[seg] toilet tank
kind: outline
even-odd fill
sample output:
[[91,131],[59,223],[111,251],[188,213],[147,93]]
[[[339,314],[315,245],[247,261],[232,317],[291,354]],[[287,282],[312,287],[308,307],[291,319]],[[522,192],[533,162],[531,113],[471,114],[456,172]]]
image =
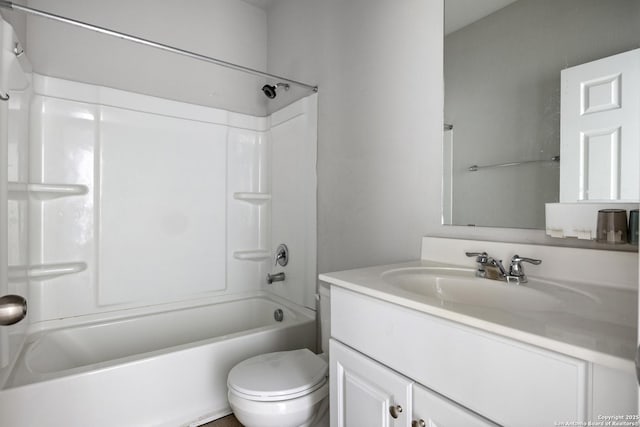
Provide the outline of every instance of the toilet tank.
[[318,353],[323,353],[328,354],[329,350],[329,339],[331,335],[330,326],[330,287],[324,283],[320,283],[318,291],[318,319],[319,327],[320,347]]

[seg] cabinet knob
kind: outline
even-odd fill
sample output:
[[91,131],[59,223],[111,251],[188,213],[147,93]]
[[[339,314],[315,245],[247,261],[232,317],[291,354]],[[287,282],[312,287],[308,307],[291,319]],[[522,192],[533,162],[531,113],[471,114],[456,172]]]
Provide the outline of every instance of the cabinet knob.
[[413,420],[411,426],[414,427],[426,427],[426,424],[424,420],[422,419],[418,420]]
[[400,416],[398,415],[403,412],[403,408],[399,405],[394,405],[396,406],[390,406],[390,408],[389,408],[391,416],[395,419],[396,419]]

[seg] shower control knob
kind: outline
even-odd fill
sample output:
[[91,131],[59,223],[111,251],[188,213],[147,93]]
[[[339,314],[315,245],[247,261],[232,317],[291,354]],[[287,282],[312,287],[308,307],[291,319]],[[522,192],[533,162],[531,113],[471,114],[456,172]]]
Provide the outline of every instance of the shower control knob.
[[284,244],[280,244],[277,249],[276,252],[275,259],[275,263],[274,265],[286,266],[288,264],[289,258],[289,252],[287,246]]
[[413,420],[411,426],[414,427],[426,427],[426,422],[422,419],[418,419],[420,420]]

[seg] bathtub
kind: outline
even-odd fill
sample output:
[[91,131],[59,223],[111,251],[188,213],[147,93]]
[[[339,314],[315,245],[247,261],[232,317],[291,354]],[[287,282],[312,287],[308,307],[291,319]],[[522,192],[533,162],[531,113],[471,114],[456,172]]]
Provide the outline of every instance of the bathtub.
[[[0,425],[15,426],[169,426],[198,425],[230,413],[227,400],[226,378],[229,370],[238,362],[256,354],[307,347],[314,349],[316,332],[314,312],[305,308],[295,307],[276,297],[262,292],[210,301],[203,305],[177,308],[155,313],[139,311],[127,316],[114,315],[109,318],[81,323],[59,324],[30,334],[0,394]],[[284,315],[282,321],[275,320],[273,313],[281,309]]]

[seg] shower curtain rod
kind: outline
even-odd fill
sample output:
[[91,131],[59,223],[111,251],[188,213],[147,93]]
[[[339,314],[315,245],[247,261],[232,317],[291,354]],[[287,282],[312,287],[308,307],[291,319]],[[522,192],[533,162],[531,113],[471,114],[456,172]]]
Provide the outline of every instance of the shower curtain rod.
[[72,25],[103,34],[119,38],[162,50],[185,56],[202,61],[233,69],[257,76],[266,77],[272,79],[306,88],[316,92],[318,91],[318,87],[280,76],[264,72],[218,59],[157,42],[141,38],[131,35],[102,27],[97,26],[80,21],[21,5],[8,1],[0,0],[0,7],[33,15]]

